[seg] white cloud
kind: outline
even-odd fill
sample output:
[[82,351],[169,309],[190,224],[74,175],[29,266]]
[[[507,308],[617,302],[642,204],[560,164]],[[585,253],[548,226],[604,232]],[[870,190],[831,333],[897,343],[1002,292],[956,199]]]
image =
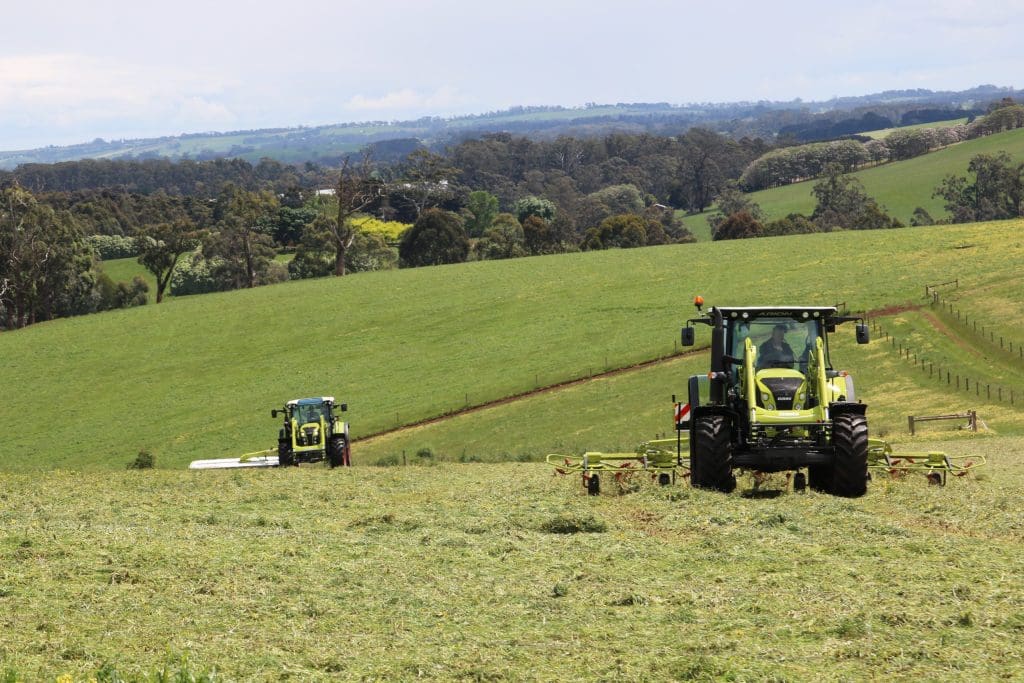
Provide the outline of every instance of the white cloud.
[[353,95],[344,105],[345,109],[358,112],[378,112],[389,113],[416,112],[434,112],[461,109],[473,103],[473,98],[460,94],[454,87],[444,86],[425,94],[410,88],[405,88],[389,92],[379,97],[369,97],[362,94]]
[[[236,119],[226,105],[217,101],[229,84],[206,73],[169,66],[152,66],[129,61],[106,59],[81,54],[51,53],[0,57],[0,128],[17,128],[23,133],[31,131],[49,132],[52,138],[64,139],[69,135],[82,139],[97,134],[137,131],[156,122],[166,127],[169,122],[182,126],[184,130],[207,129],[211,126],[230,124]],[[0,139],[0,146],[9,147],[10,143]]]

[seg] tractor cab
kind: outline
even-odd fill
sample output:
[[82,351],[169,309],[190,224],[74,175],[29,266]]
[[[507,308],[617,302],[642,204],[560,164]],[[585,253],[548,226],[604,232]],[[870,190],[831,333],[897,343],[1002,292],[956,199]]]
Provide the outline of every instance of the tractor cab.
[[[808,367],[815,355],[818,339],[822,340],[825,364],[829,368],[827,339],[820,315],[816,316],[810,311],[805,319],[801,311],[794,315],[782,315],[778,312],[766,315],[751,315],[748,310],[727,319],[726,330],[727,356],[732,359],[744,359],[748,344],[753,357],[756,406],[773,410],[799,410],[809,407],[812,401],[807,386]],[[729,363],[733,384],[743,384],[742,362]]]

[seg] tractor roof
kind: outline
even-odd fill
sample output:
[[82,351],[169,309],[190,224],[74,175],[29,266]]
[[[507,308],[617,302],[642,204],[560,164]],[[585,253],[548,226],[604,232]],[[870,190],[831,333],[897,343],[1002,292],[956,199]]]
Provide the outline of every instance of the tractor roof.
[[767,317],[788,317],[803,318],[805,313],[809,317],[817,317],[828,318],[836,315],[838,309],[833,306],[756,306],[754,307],[718,307],[725,318],[742,317],[748,318]]
[[317,405],[326,402],[334,403],[334,397],[330,396],[325,396],[323,397],[313,398],[293,399],[287,403],[288,406],[303,405]]

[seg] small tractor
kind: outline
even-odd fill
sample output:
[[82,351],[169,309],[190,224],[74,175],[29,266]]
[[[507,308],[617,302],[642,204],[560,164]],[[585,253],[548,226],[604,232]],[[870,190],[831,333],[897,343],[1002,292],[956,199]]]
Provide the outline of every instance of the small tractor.
[[335,404],[334,396],[291,400],[281,409],[271,410],[271,416],[276,419],[279,413],[284,415],[284,423],[279,433],[277,454],[279,466],[289,466],[326,460],[331,467],[350,466],[350,449],[349,426],[335,411],[339,413],[347,411],[347,404]]
[[[856,400],[852,377],[846,372],[833,369],[827,338],[842,323],[857,321],[856,338],[858,344],[869,343],[869,330],[862,318],[840,315],[835,307],[774,306],[770,307],[713,307],[703,316],[689,320],[682,331],[682,345],[694,345],[694,323],[711,326],[710,373],[690,377],[688,387],[689,420],[683,425],[689,432],[691,485],[730,493],[736,486],[735,469],[762,472],[794,471],[793,490],[812,489],[844,497],[860,497],[867,491],[869,449],[867,405]],[[700,313],[703,301],[695,300]]]

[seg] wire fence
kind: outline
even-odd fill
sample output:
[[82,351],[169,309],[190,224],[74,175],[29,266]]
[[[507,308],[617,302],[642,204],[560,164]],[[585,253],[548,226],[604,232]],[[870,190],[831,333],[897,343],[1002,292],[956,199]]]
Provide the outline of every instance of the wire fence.
[[955,320],[964,329],[979,338],[993,348],[997,347],[1003,352],[1019,361],[1024,363],[1024,343],[1010,338],[1003,333],[995,330],[992,325],[980,320],[976,313],[972,316],[970,312],[961,310],[956,304],[943,298],[938,291],[933,291],[930,296],[932,309],[937,309],[951,321]]
[[[957,391],[961,391],[979,398],[983,397],[988,401],[1000,402],[1015,406],[1018,399],[1023,397],[1019,387],[1008,387],[985,378],[981,378],[945,359],[926,354],[913,347],[907,340],[899,338],[881,325],[877,319],[873,318],[869,322],[875,338],[879,338],[903,359],[912,364],[930,379]],[[942,298],[939,287],[959,289],[959,278],[952,281],[925,286],[926,297],[930,299],[932,308],[938,308],[945,318],[959,322],[968,330],[976,333],[991,345],[1024,361],[1024,345],[997,335],[991,327],[979,322],[977,318],[972,319],[954,304]]]

